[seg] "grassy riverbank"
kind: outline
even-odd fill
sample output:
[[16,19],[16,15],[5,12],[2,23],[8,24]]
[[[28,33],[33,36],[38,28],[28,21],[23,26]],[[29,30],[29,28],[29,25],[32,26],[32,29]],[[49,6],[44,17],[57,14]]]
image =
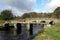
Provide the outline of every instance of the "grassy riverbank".
[[52,26],[52,27],[47,29],[44,33],[40,34],[39,34],[32,40],[60,40],[60,23],[56,23],[56,24]]

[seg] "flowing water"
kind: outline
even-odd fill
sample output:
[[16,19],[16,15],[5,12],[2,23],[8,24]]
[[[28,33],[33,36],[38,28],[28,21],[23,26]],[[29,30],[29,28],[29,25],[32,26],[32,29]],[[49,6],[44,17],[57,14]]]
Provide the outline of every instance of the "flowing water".
[[37,35],[39,31],[43,30],[44,26],[42,25],[34,25],[33,30],[33,35],[31,36],[27,36],[29,35],[28,32],[27,28],[26,27],[22,27],[22,31],[21,34],[19,34],[15,31],[17,30],[12,29],[8,31],[0,31],[0,40],[31,40]]

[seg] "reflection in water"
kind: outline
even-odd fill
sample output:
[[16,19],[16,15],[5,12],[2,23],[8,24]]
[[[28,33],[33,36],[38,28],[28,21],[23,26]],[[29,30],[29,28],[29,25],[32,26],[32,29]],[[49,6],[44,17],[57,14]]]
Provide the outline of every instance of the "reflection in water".
[[29,37],[28,36],[28,32],[26,27],[22,27],[22,31],[21,34],[17,34],[16,29],[15,31],[13,27],[11,30],[5,31],[0,31],[0,40],[32,40],[33,37],[36,36],[36,35],[38,32],[39,31],[44,28],[42,26],[44,25],[34,25],[33,28],[33,35]]
[[24,27],[23,26],[22,31],[20,35],[16,30],[12,29],[8,31],[0,31],[0,40],[27,40],[28,39],[27,36],[27,29],[28,28]]
[[39,25],[35,24],[33,24],[33,36],[32,34],[29,38],[29,40],[33,40],[32,39],[36,37],[34,36],[37,36],[39,32],[43,31],[44,29],[44,24]]

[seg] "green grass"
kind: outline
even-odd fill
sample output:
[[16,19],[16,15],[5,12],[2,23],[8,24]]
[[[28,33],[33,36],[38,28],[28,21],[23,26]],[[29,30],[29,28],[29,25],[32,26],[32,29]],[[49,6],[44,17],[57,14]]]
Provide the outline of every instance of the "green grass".
[[4,20],[0,20],[0,24],[3,24],[5,21]]
[[32,40],[45,40],[43,39],[47,37],[47,36],[51,37],[55,40],[60,40],[60,23],[56,23],[56,24],[52,26],[52,27],[47,29],[43,34],[39,34]]

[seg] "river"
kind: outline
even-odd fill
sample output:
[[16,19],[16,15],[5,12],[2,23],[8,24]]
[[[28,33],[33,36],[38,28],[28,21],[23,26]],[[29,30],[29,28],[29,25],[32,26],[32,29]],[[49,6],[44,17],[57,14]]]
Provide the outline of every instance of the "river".
[[21,34],[17,34],[16,30],[12,29],[8,31],[2,31],[4,30],[0,31],[0,40],[32,40],[38,33],[40,31],[44,29],[44,25],[33,25],[33,35],[31,36],[27,36],[29,35],[26,27],[24,27],[26,26],[22,27],[22,31]]

